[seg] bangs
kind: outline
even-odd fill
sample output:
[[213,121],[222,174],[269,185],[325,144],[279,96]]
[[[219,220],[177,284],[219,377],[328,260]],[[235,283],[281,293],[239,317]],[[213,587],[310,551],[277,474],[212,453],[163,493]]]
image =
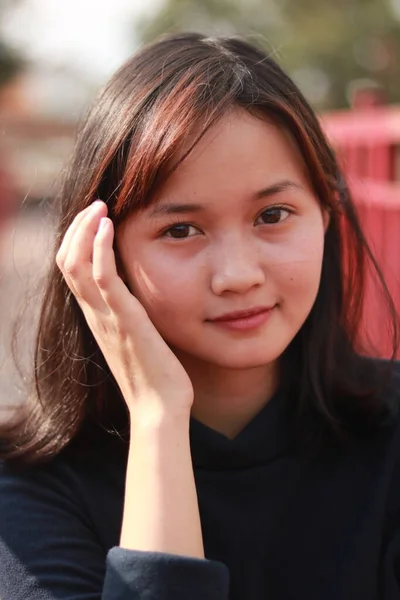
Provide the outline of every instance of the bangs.
[[[234,70],[221,69],[221,63],[217,62],[210,68],[209,63],[197,64],[183,75],[179,72],[164,88],[162,93],[151,92],[146,100],[146,107],[142,107],[142,116],[131,136],[126,153],[126,162],[114,207],[114,221],[118,223],[131,213],[149,207],[156,190],[180,164],[193,149],[208,130],[233,108],[237,100],[242,84],[235,75]],[[188,148],[176,161],[176,156],[187,144],[191,137],[195,138]]]

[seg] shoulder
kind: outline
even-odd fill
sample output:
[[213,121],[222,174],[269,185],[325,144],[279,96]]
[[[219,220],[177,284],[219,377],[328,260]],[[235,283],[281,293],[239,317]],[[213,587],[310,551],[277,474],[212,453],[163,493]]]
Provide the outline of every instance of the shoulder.
[[124,491],[124,464],[121,458],[105,451],[89,455],[80,455],[68,450],[62,452],[48,463],[17,469],[0,462],[0,562],[16,555],[26,565],[39,553],[48,553],[50,548],[61,544],[63,540],[71,540],[71,548],[81,548],[84,558],[90,554],[90,547],[97,554],[105,552],[117,542],[122,514]]
[[[395,361],[390,367],[390,369],[386,378],[382,393],[382,399],[387,409],[387,417],[383,422],[381,428],[381,432],[384,438],[388,441],[392,441],[395,445],[400,442],[400,361]],[[388,364],[384,361],[379,361],[378,364],[382,364],[384,367]]]
[[326,447],[329,460],[350,465],[355,469],[370,469],[374,472],[380,487],[387,493],[390,482],[397,479],[397,469],[400,474],[400,361],[392,362],[386,360],[366,358],[363,365],[363,369],[357,373],[357,386],[364,391],[359,395],[347,395],[341,400],[346,412],[346,416],[351,415],[351,421],[346,423],[347,430],[342,438],[335,437],[332,442],[328,437]]
[[[380,481],[383,483],[383,487],[387,493],[387,510],[390,518],[390,513],[399,513],[400,509],[400,361],[396,361],[391,367],[390,372],[390,376],[387,380],[382,392],[383,400],[388,410],[386,419],[381,424],[378,430],[378,435],[366,440],[366,444],[362,444],[361,451],[364,452],[369,461],[374,463],[379,466]],[[380,362],[385,366],[385,361]]]
[[89,519],[94,507],[99,507],[103,501],[116,505],[123,495],[125,468],[124,456],[120,453],[108,452],[106,448],[97,448],[91,453],[81,453],[73,449],[67,448],[54,458],[40,464],[16,468],[0,461],[0,524],[10,511],[10,506],[17,515],[19,510],[30,510],[39,513],[51,507],[73,514],[84,520]]
[[[379,394],[381,402],[385,409],[384,418],[378,419],[379,425],[377,429],[378,446],[383,446],[395,461],[398,451],[400,459],[400,361],[396,361],[392,363],[384,360],[376,360],[375,363],[381,371],[381,382]],[[371,441],[374,441],[375,437],[371,436]]]
[[100,597],[103,584],[106,555],[110,548],[118,544],[123,498],[123,486],[118,485],[123,470],[117,459],[103,451],[97,455],[85,456],[67,450],[44,464],[16,469],[4,463],[0,464],[0,596],[6,598],[47,598],[46,590],[54,591],[54,597],[64,598],[69,589],[68,597]]

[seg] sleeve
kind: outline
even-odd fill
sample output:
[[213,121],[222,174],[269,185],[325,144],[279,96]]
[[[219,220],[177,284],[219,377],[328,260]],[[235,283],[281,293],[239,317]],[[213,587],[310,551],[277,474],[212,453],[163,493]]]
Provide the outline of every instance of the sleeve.
[[129,551],[116,546],[107,552],[101,545],[86,514],[74,500],[74,495],[66,483],[46,472],[33,475],[8,474],[0,473],[0,600],[188,600],[228,600],[229,575],[227,567],[219,562],[153,552]]

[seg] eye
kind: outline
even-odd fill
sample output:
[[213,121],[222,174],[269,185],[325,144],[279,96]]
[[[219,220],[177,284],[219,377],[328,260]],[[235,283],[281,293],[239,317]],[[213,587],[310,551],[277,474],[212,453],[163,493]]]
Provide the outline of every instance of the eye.
[[162,232],[161,236],[172,239],[185,239],[189,237],[193,237],[193,235],[188,235],[190,229],[195,231],[199,231],[194,226],[184,222],[178,221]]
[[269,225],[281,223],[285,221],[290,215],[292,211],[285,207],[281,206],[275,206],[267,209],[262,212],[258,218],[261,219],[263,224],[269,224]]

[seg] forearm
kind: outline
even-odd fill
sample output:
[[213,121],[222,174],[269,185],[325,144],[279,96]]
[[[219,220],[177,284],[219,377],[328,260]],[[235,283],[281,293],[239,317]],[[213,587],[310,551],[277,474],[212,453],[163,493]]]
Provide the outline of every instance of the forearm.
[[165,419],[155,425],[137,425],[132,428],[127,469],[123,520],[120,544],[123,548],[134,550],[156,551],[200,558],[204,558],[204,554],[197,496],[190,452],[189,431],[189,418],[181,417],[169,420]]

